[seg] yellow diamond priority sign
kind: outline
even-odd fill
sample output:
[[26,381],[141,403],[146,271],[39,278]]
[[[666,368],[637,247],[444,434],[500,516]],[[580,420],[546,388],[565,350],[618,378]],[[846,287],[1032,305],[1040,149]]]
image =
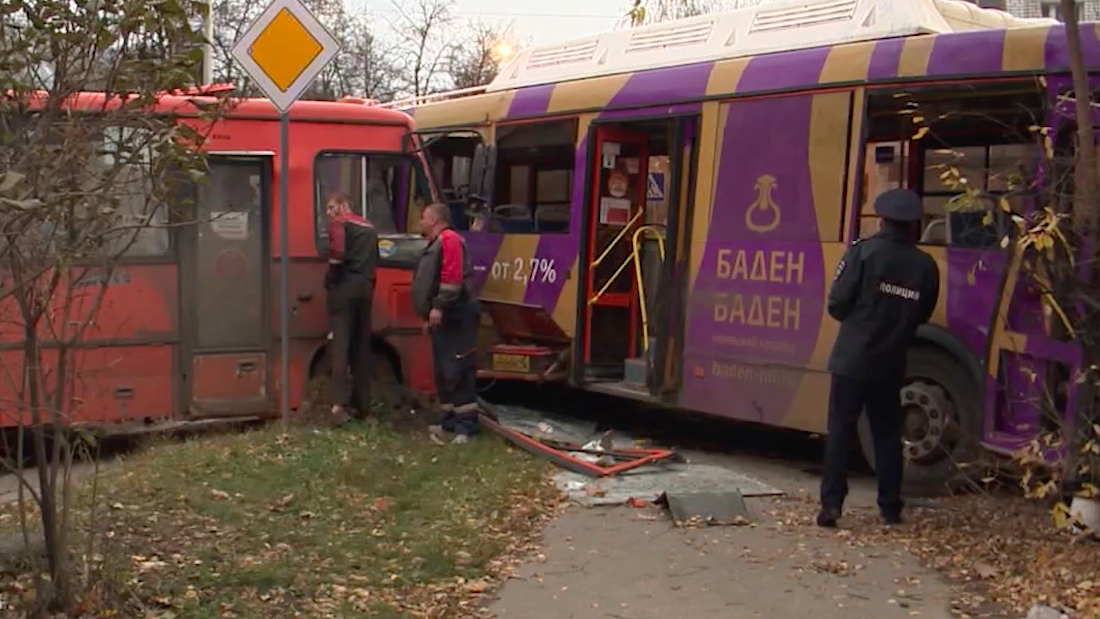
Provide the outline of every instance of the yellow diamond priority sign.
[[253,23],[232,49],[232,55],[279,110],[286,113],[292,103],[299,98],[317,76],[333,59],[339,50],[339,43],[298,0],[274,0]]

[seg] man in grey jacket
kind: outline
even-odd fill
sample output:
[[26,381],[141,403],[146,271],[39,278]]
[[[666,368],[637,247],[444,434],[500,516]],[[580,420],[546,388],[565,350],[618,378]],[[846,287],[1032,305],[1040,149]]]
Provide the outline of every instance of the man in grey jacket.
[[465,240],[449,226],[449,208],[441,204],[430,204],[423,209],[420,221],[422,232],[430,241],[419,260],[413,284],[413,302],[416,310],[426,321],[431,334],[436,390],[444,415],[441,425],[429,428],[437,439],[454,433],[454,443],[463,444],[476,432],[478,416],[476,381],[476,352],[477,336],[480,325],[480,308],[472,288],[473,270]]

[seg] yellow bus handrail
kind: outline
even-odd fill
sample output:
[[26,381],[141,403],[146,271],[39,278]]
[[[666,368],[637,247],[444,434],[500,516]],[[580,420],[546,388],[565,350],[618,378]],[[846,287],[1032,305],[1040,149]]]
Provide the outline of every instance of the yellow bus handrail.
[[648,326],[648,317],[647,298],[645,294],[642,270],[640,249],[641,245],[640,241],[644,233],[651,233],[657,242],[659,256],[662,263],[665,259],[665,249],[663,232],[658,225],[646,225],[638,228],[633,235],[632,244],[632,256],[634,261],[643,335],[642,343],[644,355],[648,358],[649,335]]
[[[657,241],[659,255],[662,261],[665,259],[665,250],[662,226],[650,224],[638,227],[632,236],[632,253],[626,257],[613,274],[605,283],[602,288],[587,301],[590,306],[596,303],[606,292],[624,270],[633,262],[635,269],[635,274],[639,299],[643,333],[643,351],[648,354],[648,310],[643,281],[640,250],[642,237],[648,234]],[[626,227],[608,247],[612,246],[625,236]],[[606,252],[592,265],[595,265],[606,256]],[[637,218],[637,216],[631,220],[632,224]]]
[[[645,210],[639,210],[627,223],[620,231],[608,246],[604,250],[599,257],[594,260],[591,264],[591,268],[597,268],[611,251],[643,214]],[[614,276],[610,279],[615,280]],[[617,270],[616,275],[619,274]]]

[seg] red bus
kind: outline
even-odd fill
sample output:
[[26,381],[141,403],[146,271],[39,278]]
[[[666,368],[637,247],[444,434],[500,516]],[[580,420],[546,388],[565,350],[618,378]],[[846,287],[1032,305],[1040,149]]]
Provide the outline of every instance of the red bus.
[[[279,321],[280,262],[277,190],[280,174],[289,173],[290,344],[289,408],[302,405],[310,378],[326,371],[327,323],[323,282],[326,267],[324,201],[327,193],[338,190],[351,196],[354,209],[372,219],[381,235],[372,345],[378,357],[379,378],[392,378],[413,392],[432,390],[429,346],[411,309],[411,264],[424,242],[419,236],[403,234],[418,222],[418,207],[435,199],[422,156],[410,148],[414,121],[407,115],[353,99],[330,102],[301,101],[289,110],[289,170],[279,170],[279,113],[267,99],[232,99],[225,115],[205,128],[210,181],[194,186],[195,220],[191,224],[151,226],[138,232],[135,241],[109,272],[85,274],[83,281],[94,287],[106,283],[99,311],[72,353],[72,411],[65,411],[74,424],[148,423],[267,416],[279,411],[281,335]],[[20,315],[9,297],[5,324],[0,325],[0,401],[19,404],[23,372],[23,326],[11,317]],[[174,114],[182,123],[202,124],[192,96],[172,95],[159,99],[154,113]],[[57,342],[42,341],[42,360],[46,374],[57,364]],[[89,93],[76,105],[92,108],[102,104],[102,95]],[[19,424],[17,416],[5,415],[4,428]]]

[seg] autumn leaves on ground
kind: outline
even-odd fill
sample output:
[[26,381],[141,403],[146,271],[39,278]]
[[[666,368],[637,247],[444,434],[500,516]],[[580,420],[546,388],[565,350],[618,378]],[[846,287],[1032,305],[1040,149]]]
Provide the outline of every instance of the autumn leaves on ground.
[[[461,616],[476,614],[476,596],[491,586],[555,502],[555,491],[545,483],[545,464],[515,452],[489,437],[459,448],[439,447],[419,436],[397,433],[378,425],[355,424],[341,429],[296,429],[287,434],[271,429],[155,446],[100,474],[93,513],[91,485],[83,485],[76,514],[88,559],[90,588],[79,606],[86,616],[149,617],[392,617]],[[1,515],[0,528],[18,530],[14,505]],[[20,591],[31,586],[6,576],[5,590]]]

